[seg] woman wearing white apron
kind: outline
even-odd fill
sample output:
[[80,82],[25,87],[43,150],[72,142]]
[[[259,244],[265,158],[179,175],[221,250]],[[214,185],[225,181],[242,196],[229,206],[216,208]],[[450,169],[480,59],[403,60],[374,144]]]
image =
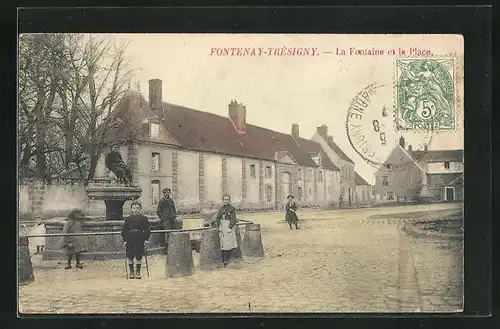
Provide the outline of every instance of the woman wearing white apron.
[[230,195],[224,195],[223,200],[223,204],[220,208],[216,216],[216,220],[219,228],[220,244],[222,259],[225,268],[228,264],[231,250],[237,248],[237,243],[235,227],[236,223],[236,219],[235,208],[230,204],[231,200]]

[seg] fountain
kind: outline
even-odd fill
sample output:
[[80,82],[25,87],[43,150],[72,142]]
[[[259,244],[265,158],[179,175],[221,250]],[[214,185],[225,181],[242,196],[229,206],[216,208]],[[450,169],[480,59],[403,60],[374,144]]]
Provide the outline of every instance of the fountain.
[[[88,216],[83,224],[83,232],[120,232],[124,224],[123,211],[123,207],[126,201],[137,200],[142,193],[142,189],[132,184],[130,177],[128,183],[117,182],[116,178],[123,178],[123,175],[115,175],[113,171],[117,171],[120,174],[119,168],[113,167],[110,176],[111,179],[104,182],[94,183],[90,184],[86,189],[86,195],[92,200],[99,200],[105,202],[106,212],[105,217],[92,217]],[[125,250],[122,238],[120,234],[110,234],[106,235],[99,235],[85,236],[85,246],[86,250],[83,254],[84,259],[100,260],[107,259],[117,259],[125,257]],[[60,249],[60,243],[61,237],[47,237],[45,243],[45,248],[41,259],[46,260],[65,259],[64,251]],[[66,218],[54,218],[45,221],[46,233],[61,233]],[[161,253],[164,248],[160,247],[160,235],[157,233],[152,233],[148,243],[148,250],[150,254]],[[151,224],[151,230],[157,229],[160,219],[156,215],[152,216],[147,216]],[[125,164],[121,163],[127,169]]]

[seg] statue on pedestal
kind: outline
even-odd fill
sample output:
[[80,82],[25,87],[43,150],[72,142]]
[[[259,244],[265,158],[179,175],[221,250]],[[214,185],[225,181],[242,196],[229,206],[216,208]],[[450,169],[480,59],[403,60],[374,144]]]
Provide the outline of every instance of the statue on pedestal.
[[105,165],[111,172],[115,174],[119,182],[127,186],[131,186],[133,184],[132,177],[132,173],[129,167],[125,163],[122,158],[121,154],[119,152],[119,148],[118,144],[113,144],[111,147],[111,152],[108,153],[105,160]]

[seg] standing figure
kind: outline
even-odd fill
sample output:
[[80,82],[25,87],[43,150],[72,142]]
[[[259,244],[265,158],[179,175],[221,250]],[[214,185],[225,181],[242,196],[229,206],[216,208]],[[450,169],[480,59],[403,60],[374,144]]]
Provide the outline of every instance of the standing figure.
[[[36,248],[36,249],[37,250],[33,249],[33,253],[37,255],[43,253],[45,244],[45,237],[35,237],[37,238],[33,238],[29,239],[29,245],[34,247],[33,248],[37,247]],[[40,220],[37,220],[37,224],[29,229],[29,231],[28,235],[44,235],[46,232],[45,224]]]
[[[142,258],[145,254],[145,242],[149,239],[151,231],[150,230],[150,224],[148,218],[140,213],[142,209],[142,204],[138,201],[133,201],[131,204],[131,210],[132,214],[126,219],[123,227],[121,233],[122,238],[125,242],[126,250],[126,255],[130,271],[129,278],[141,279],[141,266]],[[134,257],[136,260],[136,270],[134,274]]]
[[[176,220],[177,216],[176,211],[175,204],[173,200],[170,196],[172,191],[168,188],[162,190],[164,196],[158,204],[157,210],[157,214],[160,219],[160,229],[175,229],[182,228],[182,225],[179,225]],[[167,253],[168,247],[168,234],[160,233],[160,246],[165,248],[165,254]]]
[[111,152],[107,154],[105,161],[106,167],[115,174],[121,183],[128,185],[132,185],[132,173],[130,169],[124,162],[120,153],[119,152],[119,148],[118,144],[113,144],[111,147]]
[[231,250],[238,247],[237,242],[235,227],[237,221],[236,218],[236,210],[231,204],[231,200],[230,196],[226,194],[223,198],[223,205],[220,207],[216,216],[216,223],[218,224],[220,240],[220,244],[222,260],[224,267],[227,267],[229,261]]
[[298,205],[297,204],[294,200],[294,196],[292,195],[288,195],[287,200],[288,200],[285,206],[286,213],[286,217],[285,218],[287,223],[289,224],[290,230],[292,230],[292,224],[295,225],[296,229],[300,229],[298,226],[298,218],[296,214],[296,210],[298,209]]
[[[63,236],[62,238],[61,247],[64,249],[67,256],[67,264],[65,269],[72,269],[71,263],[74,254],[75,255],[76,261],[76,267],[82,269],[84,264],[81,261],[81,252],[85,251],[84,238],[83,236]],[[62,233],[81,233],[83,224],[84,217],[82,211],[78,209],[74,209],[69,213],[65,223],[63,229]]]

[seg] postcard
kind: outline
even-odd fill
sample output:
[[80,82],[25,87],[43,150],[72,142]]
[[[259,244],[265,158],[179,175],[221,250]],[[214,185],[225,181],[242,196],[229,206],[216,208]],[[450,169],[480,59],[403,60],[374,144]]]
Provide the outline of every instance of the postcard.
[[19,35],[19,162],[19,289],[20,314],[243,313],[327,313],[350,312],[404,313],[411,312],[454,313],[463,311],[464,97],[464,42],[461,35],[373,34],[94,34],[46,33]]

